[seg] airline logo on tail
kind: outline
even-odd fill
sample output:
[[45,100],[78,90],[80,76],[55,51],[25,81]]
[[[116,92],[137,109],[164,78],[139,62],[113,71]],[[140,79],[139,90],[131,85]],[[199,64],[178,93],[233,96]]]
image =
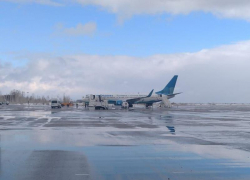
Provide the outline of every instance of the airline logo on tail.
[[165,87],[163,90],[156,92],[156,94],[161,95],[171,95],[169,96],[173,95],[177,95],[172,93],[174,93],[175,86],[178,78],[178,75],[175,75]]

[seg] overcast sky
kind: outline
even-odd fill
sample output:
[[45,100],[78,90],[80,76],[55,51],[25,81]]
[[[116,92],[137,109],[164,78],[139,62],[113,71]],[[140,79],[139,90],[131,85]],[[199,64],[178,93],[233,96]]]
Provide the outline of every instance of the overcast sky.
[[3,94],[8,92],[12,89],[17,89],[39,95],[61,96],[65,93],[75,99],[79,99],[86,94],[121,94],[149,93],[153,88],[157,91],[162,89],[174,75],[180,75],[174,92],[184,92],[171,101],[178,102],[238,102],[249,103],[250,99],[250,4],[249,0],[156,0],[54,0],[0,0],[0,90]]

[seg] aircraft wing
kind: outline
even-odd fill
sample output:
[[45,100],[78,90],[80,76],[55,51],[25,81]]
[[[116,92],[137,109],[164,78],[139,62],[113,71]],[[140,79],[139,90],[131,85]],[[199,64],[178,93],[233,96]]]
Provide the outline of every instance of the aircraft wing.
[[154,90],[154,88],[149,94],[147,97],[151,97]]
[[131,99],[127,99],[126,102],[130,103],[128,104],[133,104],[138,101],[144,98],[151,97],[154,90],[154,88],[148,95],[148,96],[136,98]]

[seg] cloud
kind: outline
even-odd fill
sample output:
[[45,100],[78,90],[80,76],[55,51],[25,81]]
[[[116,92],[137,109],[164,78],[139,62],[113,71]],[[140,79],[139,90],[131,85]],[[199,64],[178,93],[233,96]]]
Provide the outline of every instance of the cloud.
[[45,5],[56,6],[60,6],[63,4],[50,0],[0,0],[0,2],[2,1],[6,2],[19,3],[19,4],[22,3],[35,3]]
[[81,4],[84,6],[89,5],[93,5],[101,7],[103,9],[113,13],[118,14],[119,19],[122,21],[135,15],[146,14],[156,14],[169,13],[174,15],[183,14],[187,14],[191,12],[197,11],[201,11],[211,13],[219,17],[226,18],[233,18],[242,19],[250,21],[250,1],[248,0],[201,0],[147,0],[72,0],[57,0],[59,1],[51,0],[0,0],[0,1],[19,3],[36,3],[46,5],[59,6],[63,4],[67,4],[68,5],[74,2]]
[[56,33],[60,32],[58,33],[71,36],[91,36],[96,32],[97,28],[97,26],[95,22],[89,22],[85,24],[82,24],[80,23],[76,25],[76,27],[67,28],[63,26],[65,25],[59,23],[59,24],[56,25]]
[[178,73],[179,77],[175,92],[185,92],[172,100],[179,102],[247,102],[250,97],[248,90],[250,89],[249,71],[250,63],[250,41],[245,41],[234,44],[221,46],[213,49],[205,49],[195,53],[165,54],[160,54],[142,58],[127,56],[111,56],[89,55],[84,54],[63,56],[58,57],[46,54],[25,54],[21,56],[17,54],[15,58],[26,59],[30,60],[26,66],[18,67],[13,67],[9,64],[1,64],[0,69],[0,87],[4,93],[12,89],[18,89],[43,95],[56,95],[65,93],[70,95],[75,98],[80,98],[84,95],[92,93],[100,94],[105,93],[132,93],[143,92],[147,93],[152,89],[161,90],[173,76]]
[[100,7],[113,13],[118,14],[120,19],[124,19],[129,18],[134,15],[143,14],[154,14],[169,13],[174,15],[181,14],[187,14],[194,11],[201,11],[208,12],[220,17],[231,18],[237,18],[244,19],[250,22],[250,1],[248,0],[215,0],[153,0],[155,1],[149,0],[118,0],[120,1],[114,0],[74,0],[83,5],[95,5]]
[[58,6],[63,5],[69,5],[76,2],[84,6],[89,5],[94,5],[100,7],[103,9],[118,15],[120,21],[132,17],[133,15],[148,14],[156,14],[169,13],[174,15],[183,14],[187,14],[196,11],[201,11],[211,13],[219,17],[226,18],[233,18],[242,19],[250,21],[250,0],[188,0],[128,0],[68,0],[57,0],[59,1],[51,0],[0,0],[0,1],[19,3],[36,3],[46,5]]

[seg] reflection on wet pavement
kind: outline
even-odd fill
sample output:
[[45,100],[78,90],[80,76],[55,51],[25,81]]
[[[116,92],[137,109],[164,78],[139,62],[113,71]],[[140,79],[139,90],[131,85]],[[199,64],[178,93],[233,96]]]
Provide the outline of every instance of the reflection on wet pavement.
[[250,148],[248,140],[250,136],[250,105],[219,105],[215,106],[207,105],[197,106],[187,105],[169,109],[136,109],[132,111],[124,110],[92,111],[81,108],[73,108],[51,109],[47,106],[35,106],[27,107],[18,105],[0,106],[0,162],[0,179],[105,179],[109,180],[116,179],[188,179],[192,180],[205,179],[250,179]]

